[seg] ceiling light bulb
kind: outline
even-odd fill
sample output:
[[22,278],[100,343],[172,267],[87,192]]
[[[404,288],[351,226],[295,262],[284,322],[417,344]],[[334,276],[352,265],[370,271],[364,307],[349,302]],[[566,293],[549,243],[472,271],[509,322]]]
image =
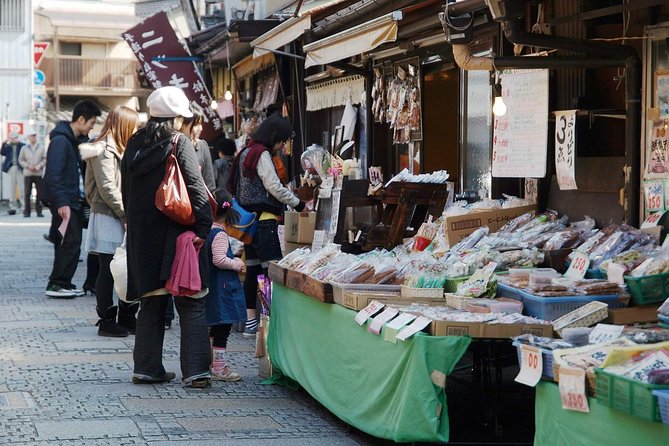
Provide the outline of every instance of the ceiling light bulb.
[[496,96],[494,100],[494,102],[492,110],[494,115],[497,116],[501,116],[505,115],[507,111],[507,107],[503,101],[502,97],[500,96]]
[[233,96],[230,90],[229,89],[225,91],[224,95],[224,99],[228,101],[232,100]]
[[218,106],[218,104],[216,100],[214,99],[212,99],[212,101],[210,105],[210,108],[214,110],[216,110]]

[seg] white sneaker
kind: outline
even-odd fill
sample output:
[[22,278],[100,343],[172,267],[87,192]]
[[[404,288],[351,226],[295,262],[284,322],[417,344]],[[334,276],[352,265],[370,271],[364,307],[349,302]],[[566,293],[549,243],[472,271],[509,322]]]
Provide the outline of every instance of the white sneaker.
[[57,285],[49,285],[45,293],[49,297],[69,299],[73,298],[78,297],[78,294],[73,290],[68,289],[61,287]]
[[234,382],[242,380],[242,376],[238,373],[232,372],[228,366],[227,366],[220,370],[212,369],[212,375],[211,379],[214,381]]

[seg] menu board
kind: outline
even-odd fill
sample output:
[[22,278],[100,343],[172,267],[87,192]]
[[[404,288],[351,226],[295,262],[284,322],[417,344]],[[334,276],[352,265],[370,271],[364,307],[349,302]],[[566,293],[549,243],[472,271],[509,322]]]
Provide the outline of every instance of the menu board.
[[542,178],[546,176],[547,154],[549,79],[547,69],[536,70],[506,70],[501,74],[502,96],[508,112],[502,116],[495,116],[494,121],[492,172],[493,177],[532,178]]

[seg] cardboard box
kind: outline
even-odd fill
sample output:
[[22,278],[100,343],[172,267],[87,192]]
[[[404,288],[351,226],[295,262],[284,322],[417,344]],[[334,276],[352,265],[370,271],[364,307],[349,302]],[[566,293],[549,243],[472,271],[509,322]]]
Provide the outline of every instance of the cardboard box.
[[434,336],[469,336],[475,338],[481,337],[482,329],[482,324],[478,322],[464,322],[442,321],[432,321],[429,326],[430,334]]
[[608,313],[608,318],[605,322],[610,324],[621,325],[638,323],[643,322],[654,322],[658,320],[657,310],[660,304],[654,304],[622,308],[609,308]]
[[553,329],[551,325],[529,324],[490,324],[473,322],[433,321],[430,325],[430,333],[434,336],[469,336],[473,338],[507,339],[511,337],[529,333],[538,336],[548,337],[552,335]]
[[288,211],[284,213],[284,238],[287,243],[311,244],[313,240],[316,218],[316,212],[302,212]]
[[285,285],[286,281],[286,269],[278,265],[277,262],[270,262],[268,269],[268,276],[272,282],[282,284],[280,285]]
[[286,286],[301,292],[323,303],[333,303],[333,293],[332,286],[328,283],[322,282],[312,277],[293,270],[287,270],[286,277]]
[[483,226],[489,227],[491,233],[496,232],[509,221],[527,212],[536,211],[536,205],[529,205],[514,208],[494,210],[478,210],[465,215],[450,217],[447,218],[445,223],[448,242],[452,246]]
[[311,245],[307,244],[302,244],[290,242],[286,242],[285,245],[285,249],[284,256],[287,255],[296,250],[305,247],[311,247]]
[[394,303],[400,303],[406,306],[406,302],[400,302],[400,296],[396,294],[366,292],[344,291],[344,293],[337,293],[334,297],[334,303],[338,304],[344,307],[351,309],[355,311],[359,311],[366,307],[374,300],[387,304]]

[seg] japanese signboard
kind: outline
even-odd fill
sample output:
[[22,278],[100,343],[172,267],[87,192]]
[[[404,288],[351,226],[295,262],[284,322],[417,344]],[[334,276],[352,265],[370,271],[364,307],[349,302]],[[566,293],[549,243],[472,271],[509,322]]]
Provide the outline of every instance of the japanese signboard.
[[575,166],[576,140],[575,136],[576,116],[576,110],[571,110],[567,111],[559,111],[555,112],[556,123],[555,130],[555,158],[557,182],[560,190],[572,190],[577,189],[575,178]]
[[508,111],[502,116],[495,116],[494,123],[492,173],[493,177],[530,178],[542,178],[546,175],[547,159],[548,111],[548,70],[505,70],[501,76],[502,84],[502,96]]
[[646,167],[644,173],[645,179],[656,178],[669,178],[669,120],[664,119],[653,121],[650,132],[646,154]]
[[201,137],[208,140],[217,136],[222,130],[222,123],[220,118],[214,110],[210,108],[212,98],[207,90],[201,75],[196,65],[185,48],[178,39],[165,12],[158,12],[122,34],[123,39],[128,43],[138,60],[146,78],[155,90],[164,86],[175,86],[182,89],[191,102],[191,108],[203,114],[204,118],[203,131]]

